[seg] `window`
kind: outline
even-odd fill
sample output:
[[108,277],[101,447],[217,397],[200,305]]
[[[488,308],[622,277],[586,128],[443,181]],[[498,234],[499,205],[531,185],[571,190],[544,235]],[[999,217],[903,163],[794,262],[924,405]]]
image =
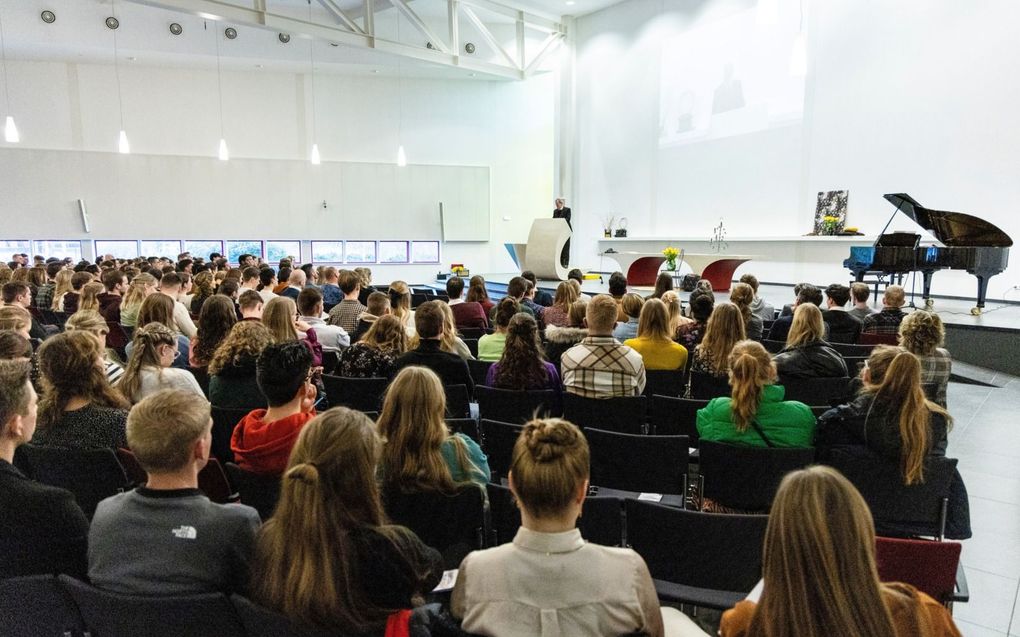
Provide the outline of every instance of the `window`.
[[369,263],[376,263],[376,242],[372,241],[345,241],[346,253],[346,263],[352,264]]
[[440,263],[440,249],[438,241],[413,241],[411,245],[411,261],[414,263]]
[[19,254],[23,253],[33,257],[30,240],[0,240],[0,262],[6,264],[14,254]]
[[34,245],[35,253],[48,257],[66,258],[70,258],[76,262],[81,260],[82,256],[81,241],[77,240],[35,240]]
[[94,243],[94,252],[97,259],[108,254],[119,259],[132,259],[138,256],[138,245],[137,241],[125,240],[96,240]]
[[[172,260],[176,260],[177,256],[182,252],[181,247],[181,241],[177,240],[140,240],[140,256],[149,257],[149,256],[166,257]],[[207,257],[208,253],[198,255],[200,256]]]
[[408,263],[408,242],[404,241],[379,241],[378,246],[379,258],[378,263]]
[[190,253],[194,256],[199,256],[208,259],[209,255],[213,253],[223,254],[223,242],[218,240],[184,240],[184,250],[177,250],[174,254],[174,256],[179,253],[185,251]]
[[263,257],[263,248],[262,241],[226,241],[226,255],[230,263],[239,263],[239,257],[243,254],[251,254],[258,258]]
[[272,265],[277,265],[281,259],[291,257],[296,261],[300,262],[301,253],[300,246],[300,241],[266,241],[266,260]]
[[311,241],[311,255],[313,263],[343,263],[343,256],[344,250],[343,241]]

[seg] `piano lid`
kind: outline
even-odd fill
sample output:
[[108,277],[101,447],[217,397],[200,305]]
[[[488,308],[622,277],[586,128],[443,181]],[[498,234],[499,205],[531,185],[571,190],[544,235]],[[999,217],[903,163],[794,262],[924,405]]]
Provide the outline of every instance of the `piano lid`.
[[883,196],[903,213],[933,235],[945,246],[1008,247],[1013,245],[1013,241],[1007,234],[991,223],[972,215],[958,212],[932,210],[925,208],[907,194],[887,194]]

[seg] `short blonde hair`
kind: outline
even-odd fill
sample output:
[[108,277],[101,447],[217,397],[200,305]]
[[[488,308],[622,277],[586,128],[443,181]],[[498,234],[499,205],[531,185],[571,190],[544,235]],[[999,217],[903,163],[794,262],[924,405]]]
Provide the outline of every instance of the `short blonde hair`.
[[614,298],[606,294],[600,294],[596,296],[587,304],[585,317],[590,331],[606,333],[612,331],[615,325],[617,316],[617,304]]
[[210,402],[192,393],[181,390],[166,389],[155,393],[142,400],[131,409],[127,422],[127,443],[141,466],[149,473],[167,473],[183,469],[191,461],[193,445],[209,431],[212,424]]
[[910,352],[918,356],[930,356],[940,347],[944,344],[945,332],[944,325],[941,319],[937,314],[923,310],[917,310],[904,317],[899,326],[899,339],[900,345]]
[[628,293],[623,296],[620,304],[625,314],[630,318],[638,318],[640,315],[644,304],[644,300],[640,295],[633,293]]
[[898,285],[891,285],[886,288],[884,295],[884,304],[890,307],[902,307],[904,303],[905,297],[904,289]]
[[17,331],[30,328],[32,321],[32,317],[28,310],[20,306],[14,305],[0,306],[0,330],[10,330]]

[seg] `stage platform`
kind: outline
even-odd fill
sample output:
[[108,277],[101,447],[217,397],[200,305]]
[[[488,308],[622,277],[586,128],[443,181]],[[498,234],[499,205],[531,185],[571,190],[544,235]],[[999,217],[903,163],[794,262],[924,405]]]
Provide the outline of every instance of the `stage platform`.
[[[973,299],[948,298],[934,296],[934,310],[946,325],[946,346],[956,360],[1020,377],[1020,302],[987,301],[984,311],[980,316],[971,316],[970,311],[974,304]],[[777,309],[793,301],[793,284],[761,284],[758,293]],[[492,299],[503,298],[508,282],[519,273],[482,273],[486,280],[486,286]],[[609,273],[601,273],[601,279],[585,280],[582,285],[582,291],[588,294],[608,293]],[[538,288],[553,294],[560,281],[538,280]],[[649,286],[630,286],[629,291],[648,296],[654,289]],[[434,281],[427,286],[445,291],[445,282]],[[881,305],[881,299],[871,298],[872,306],[878,309]],[[681,298],[685,304],[688,293],[681,292]],[[919,294],[916,298],[917,305],[922,306]]]

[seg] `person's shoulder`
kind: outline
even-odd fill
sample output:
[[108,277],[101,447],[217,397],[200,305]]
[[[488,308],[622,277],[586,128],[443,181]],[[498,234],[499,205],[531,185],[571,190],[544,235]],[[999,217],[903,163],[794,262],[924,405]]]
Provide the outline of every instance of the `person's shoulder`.
[[242,528],[248,527],[253,524],[257,527],[260,523],[260,517],[257,511],[253,507],[237,503],[229,503],[223,504],[207,501],[205,504],[212,515],[222,521],[223,524],[229,524],[236,525]]

